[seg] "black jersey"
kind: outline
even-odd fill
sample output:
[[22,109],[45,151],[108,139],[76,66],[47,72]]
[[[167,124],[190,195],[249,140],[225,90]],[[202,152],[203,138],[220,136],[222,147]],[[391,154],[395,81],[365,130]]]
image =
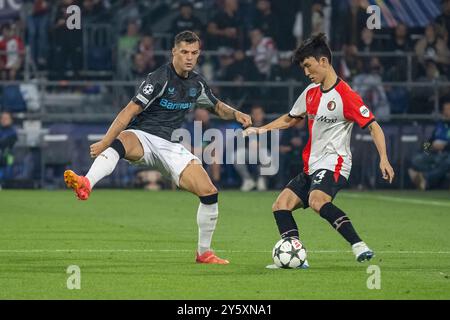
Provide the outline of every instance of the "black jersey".
[[196,72],[189,72],[188,78],[183,78],[176,73],[172,63],[167,63],[148,75],[145,81],[143,81],[132,100],[144,109],[129,125],[127,129],[138,129],[165,139],[170,141],[173,131],[181,127],[187,112],[196,106],[210,109],[214,108],[218,101],[202,77]]

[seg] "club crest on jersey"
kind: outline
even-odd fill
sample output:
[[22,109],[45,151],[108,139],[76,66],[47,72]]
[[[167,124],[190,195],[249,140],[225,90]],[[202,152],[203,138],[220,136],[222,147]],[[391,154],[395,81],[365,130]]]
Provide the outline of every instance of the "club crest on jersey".
[[328,101],[327,108],[329,111],[334,111],[336,107],[336,103],[334,101],[330,101],[329,103]]
[[197,93],[197,89],[195,88],[190,88],[189,91],[189,96],[191,97],[195,97]]
[[369,118],[370,114],[370,112],[368,108],[364,105],[362,106],[361,106],[359,110],[361,115],[366,118]]
[[143,93],[147,95],[151,94],[152,93],[154,89],[153,85],[149,84],[148,84],[144,86],[142,90]]

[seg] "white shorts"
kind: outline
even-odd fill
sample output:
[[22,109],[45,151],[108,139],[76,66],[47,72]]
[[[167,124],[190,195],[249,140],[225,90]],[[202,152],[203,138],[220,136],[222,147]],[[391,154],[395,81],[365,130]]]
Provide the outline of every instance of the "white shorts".
[[138,161],[127,161],[134,165],[143,165],[151,167],[157,170],[165,176],[170,178],[179,186],[180,175],[186,167],[192,160],[196,160],[200,164],[202,163],[198,158],[186,149],[182,144],[171,142],[159,137],[140,130],[129,129],[124,131],[133,132],[138,138],[144,150],[144,156]]

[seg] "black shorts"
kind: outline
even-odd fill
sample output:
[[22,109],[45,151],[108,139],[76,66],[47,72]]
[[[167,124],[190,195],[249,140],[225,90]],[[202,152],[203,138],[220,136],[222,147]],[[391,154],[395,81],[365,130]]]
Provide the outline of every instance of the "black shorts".
[[334,199],[338,191],[345,187],[347,184],[347,179],[341,175],[338,175],[337,182],[334,176],[334,172],[325,169],[321,169],[316,171],[315,173],[309,176],[303,172],[291,180],[285,187],[291,190],[300,198],[303,203],[304,208],[309,208],[309,194],[314,190],[318,190],[322,191],[330,196]]

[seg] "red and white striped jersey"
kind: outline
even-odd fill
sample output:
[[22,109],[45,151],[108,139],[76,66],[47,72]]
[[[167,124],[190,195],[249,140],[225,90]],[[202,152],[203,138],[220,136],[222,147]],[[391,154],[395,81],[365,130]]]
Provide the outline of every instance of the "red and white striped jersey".
[[304,90],[297,100],[289,113],[290,117],[303,117],[307,115],[308,119],[309,138],[308,142],[303,151],[304,172],[309,175],[320,169],[325,169],[335,172],[334,176],[337,182],[339,174],[348,179],[350,174],[352,163],[352,156],[350,148],[351,133],[354,121],[362,128],[366,127],[375,120],[374,116],[364,103],[359,95],[351,89],[349,85],[344,81],[338,78],[336,84],[328,90],[323,91],[319,84],[311,84]]

